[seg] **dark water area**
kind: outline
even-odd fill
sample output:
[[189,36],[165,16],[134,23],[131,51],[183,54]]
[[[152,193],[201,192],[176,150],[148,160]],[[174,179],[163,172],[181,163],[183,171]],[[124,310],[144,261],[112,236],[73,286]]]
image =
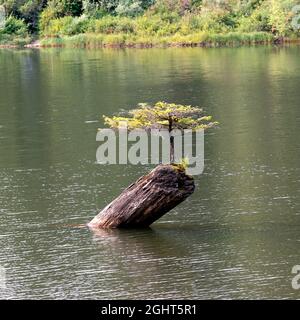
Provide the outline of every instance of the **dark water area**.
[[[4,50],[0,51],[0,265],[6,271],[6,287],[0,287],[0,299],[110,299],[170,298],[227,299],[300,298],[300,292],[292,288],[292,267],[300,262],[299,252],[300,238],[300,58],[300,46],[279,48],[271,47],[207,49],[192,48],[137,50]],[[160,100],[202,106],[220,122],[220,127],[205,134],[205,169],[203,174],[196,177],[196,191],[190,198],[145,230],[100,230],[95,233],[83,226],[101,209],[131,183],[154,167],[149,165],[96,165],[96,129],[103,126],[102,115],[110,115],[121,108],[129,109],[144,101],[153,103]]]

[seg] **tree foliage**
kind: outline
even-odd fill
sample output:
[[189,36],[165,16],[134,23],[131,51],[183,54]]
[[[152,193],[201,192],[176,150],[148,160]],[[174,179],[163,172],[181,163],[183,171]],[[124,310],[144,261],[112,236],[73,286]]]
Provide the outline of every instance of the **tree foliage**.
[[211,116],[205,115],[202,108],[164,102],[158,102],[152,106],[152,105],[145,103],[140,103],[136,109],[131,110],[125,115],[109,117],[104,116],[105,124],[106,124],[113,128],[119,128],[125,121],[129,130],[138,129],[167,129],[170,131],[177,129],[181,130],[188,129],[196,130],[209,128],[217,124],[217,122],[213,122]]
[[16,18],[23,20],[27,25],[29,30],[33,32],[37,30],[39,16],[44,7],[46,6],[47,0],[0,0],[0,5],[2,4],[5,8],[7,16],[13,15]]
[[[207,129],[217,125],[217,122],[212,121],[212,116],[205,115],[203,109],[197,107],[193,107],[189,105],[185,105],[163,102],[158,102],[152,106],[152,105],[145,103],[140,103],[136,109],[130,110],[127,114],[110,117],[104,116],[105,123],[112,128],[117,129],[124,127],[125,122],[128,130],[143,129],[147,130],[151,129],[168,130],[170,134],[173,130],[180,130],[191,129],[193,132],[201,129]],[[170,158],[171,162],[174,162],[174,137],[170,135]]]

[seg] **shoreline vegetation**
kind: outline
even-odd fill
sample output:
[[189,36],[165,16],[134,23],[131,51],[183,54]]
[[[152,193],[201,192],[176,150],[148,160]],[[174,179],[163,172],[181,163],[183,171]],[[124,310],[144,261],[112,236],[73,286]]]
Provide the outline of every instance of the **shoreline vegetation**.
[[250,46],[269,45],[281,45],[300,44],[300,38],[279,38],[267,33],[245,33],[243,34],[233,33],[228,34],[196,35],[179,36],[156,38],[158,37],[150,37],[146,40],[142,37],[135,37],[125,34],[120,34],[112,36],[105,36],[97,34],[80,34],[72,36],[54,37],[50,37],[34,40],[22,39],[22,41],[13,42],[4,44],[0,43],[0,49],[8,49],[29,48],[33,49],[54,48],[76,48],[81,49],[120,48],[133,48],[137,49],[162,48],[179,47],[177,48],[192,47],[208,48],[229,47]]
[[295,11],[295,5],[299,4],[297,0],[221,0],[145,0],[141,1],[133,0],[51,0],[47,1],[21,0],[0,0],[0,48],[15,48],[19,47],[32,48],[57,47],[70,48],[141,48],[164,47],[213,47],[296,43],[300,43],[300,9]]
[[211,48],[231,46],[248,46],[257,45],[280,44],[300,43],[300,39],[277,38],[267,33],[245,33],[243,34],[233,33],[227,34],[213,34],[177,36],[178,35],[158,38],[156,37],[149,37],[146,39],[125,34],[120,34],[113,36],[106,36],[94,34],[82,34],[71,36],[52,38],[46,38],[37,43],[30,44],[24,47],[35,48],[45,48],[49,47],[64,48],[139,48],[155,48],[178,47],[198,47]]

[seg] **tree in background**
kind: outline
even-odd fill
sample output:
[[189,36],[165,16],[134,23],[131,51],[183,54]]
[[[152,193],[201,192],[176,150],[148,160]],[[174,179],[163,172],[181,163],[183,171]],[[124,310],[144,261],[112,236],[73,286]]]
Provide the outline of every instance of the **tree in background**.
[[83,0],[83,6],[85,7],[87,12],[91,11],[93,12],[97,11],[104,12],[110,14],[124,16],[136,16],[144,12],[149,7],[154,4],[155,0]]
[[[295,5],[299,4],[299,0],[176,0],[0,0],[0,5],[4,5],[7,17],[11,15],[16,18],[24,21],[31,33],[39,31],[43,34],[52,20],[69,17],[74,17],[74,21],[70,18],[60,23],[55,23],[55,31],[49,34],[72,35],[88,31],[93,33],[93,25],[97,24],[96,19],[101,19],[104,15],[134,17],[144,14],[149,23],[161,20],[154,29],[160,29],[157,33],[169,35],[165,30],[169,28],[175,34],[183,26],[183,34],[206,32],[213,34],[236,32],[244,33],[257,32],[268,32],[280,37],[295,35],[299,35],[299,31],[293,30],[292,21],[296,13],[291,10]],[[92,19],[86,22],[86,28],[81,28],[82,20]],[[72,32],[63,32],[72,28]],[[79,27],[73,26],[77,24],[81,25]],[[57,32],[61,25],[63,28]],[[70,24],[70,28],[65,25]]]
[[5,8],[7,16],[13,15],[15,17],[19,19],[23,19],[26,24],[31,32],[37,31],[39,16],[41,12],[46,5],[48,0],[41,0],[43,1],[37,0],[0,0],[0,5],[2,4]]
[[82,0],[50,0],[47,5],[55,9],[58,17],[66,16],[80,16],[82,13],[83,9]]
[[251,32],[260,31],[271,32],[276,35],[280,37],[288,36],[294,32],[291,22],[294,16],[292,9],[300,2],[297,0],[261,0],[257,1],[245,1],[241,8],[239,12],[238,31],[245,32]]

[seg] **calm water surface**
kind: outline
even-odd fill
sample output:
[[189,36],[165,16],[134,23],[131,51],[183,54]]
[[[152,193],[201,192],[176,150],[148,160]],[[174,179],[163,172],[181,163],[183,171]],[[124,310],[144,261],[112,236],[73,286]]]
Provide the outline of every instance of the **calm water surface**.
[[[204,298],[226,299],[235,298],[300,298],[300,291],[291,289],[292,267],[300,262],[299,248],[300,244],[300,48],[259,47],[230,49],[198,49],[106,50],[101,51],[67,50],[0,50],[0,266],[6,270],[6,288],[0,286],[0,299],[27,299]],[[205,143],[205,173],[196,179],[197,189],[192,197],[158,221],[148,230],[121,230],[92,232],[86,228],[77,226],[86,223],[127,185],[149,170],[152,166],[104,166],[95,164],[96,144],[96,130],[103,125],[101,118],[103,114],[109,115],[121,108],[128,109],[143,101],[154,102],[159,100],[203,106],[221,123],[220,127],[207,133]]]

